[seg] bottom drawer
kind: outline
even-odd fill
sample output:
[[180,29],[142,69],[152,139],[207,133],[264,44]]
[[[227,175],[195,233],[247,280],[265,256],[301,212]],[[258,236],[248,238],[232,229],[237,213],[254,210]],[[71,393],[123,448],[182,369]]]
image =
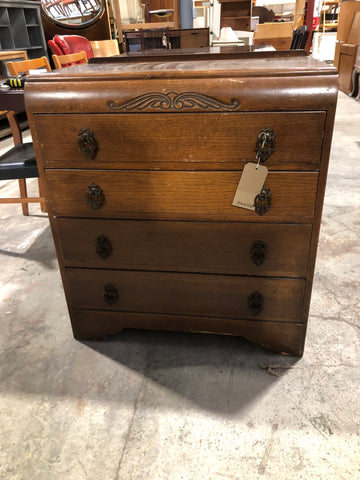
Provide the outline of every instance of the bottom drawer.
[[[305,325],[297,323],[271,322],[246,320],[220,319],[209,317],[196,317],[173,315],[166,315],[107,311],[75,310],[71,312],[72,326],[75,338],[82,340],[98,340],[127,328],[136,329],[212,333],[241,336],[250,341],[260,344],[269,351],[301,356],[303,352],[305,336]],[[203,337],[195,342],[203,346],[206,345],[207,339]]]
[[125,312],[135,312],[200,316],[240,319],[257,319],[281,322],[300,322],[305,281],[300,279],[264,278],[221,275],[187,274],[157,272],[75,269],[66,269],[71,308],[84,309],[114,310]]

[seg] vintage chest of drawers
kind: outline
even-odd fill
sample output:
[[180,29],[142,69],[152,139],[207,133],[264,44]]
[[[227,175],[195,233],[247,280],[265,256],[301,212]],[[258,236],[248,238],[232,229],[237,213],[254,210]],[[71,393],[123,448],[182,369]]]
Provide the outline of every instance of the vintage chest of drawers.
[[[205,61],[198,62],[186,61],[83,65],[29,78],[25,88],[26,104],[40,171],[46,187],[47,206],[74,334],[77,339],[98,339],[127,328],[219,333],[240,335],[273,351],[299,355],[303,353],[337,94],[337,76],[334,68],[307,57]],[[262,199],[256,198],[256,211],[231,206],[244,164],[256,161],[257,154],[269,170]]]

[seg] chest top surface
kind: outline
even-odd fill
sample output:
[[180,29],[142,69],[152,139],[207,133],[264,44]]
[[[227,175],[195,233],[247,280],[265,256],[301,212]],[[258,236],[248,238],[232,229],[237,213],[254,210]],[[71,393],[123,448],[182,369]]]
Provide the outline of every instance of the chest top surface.
[[[336,103],[337,89],[337,76],[335,68],[309,57],[288,57],[286,58],[271,58],[189,61],[147,62],[135,63],[129,62],[80,65],[29,77],[25,85],[25,98],[27,111],[36,113],[128,113],[128,109],[120,111],[116,106],[127,105],[135,99],[137,113],[170,112],[177,113],[213,111],[232,112],[240,111],[303,110],[327,110]],[[185,102],[178,102],[178,94],[191,94]],[[142,95],[146,95],[146,105],[142,105]],[[155,104],[149,95],[157,94]],[[193,93],[202,97],[193,101]]]
[[79,79],[94,80],[108,80],[132,78],[162,78],[201,77],[221,76],[226,77],[271,76],[287,76],[336,75],[336,68],[309,57],[288,57],[286,58],[260,58],[205,60],[200,61],[192,60],[183,60],[161,61],[145,61],[137,63],[130,62],[89,64],[74,66],[44,74],[30,76],[28,82],[60,82],[73,81]]

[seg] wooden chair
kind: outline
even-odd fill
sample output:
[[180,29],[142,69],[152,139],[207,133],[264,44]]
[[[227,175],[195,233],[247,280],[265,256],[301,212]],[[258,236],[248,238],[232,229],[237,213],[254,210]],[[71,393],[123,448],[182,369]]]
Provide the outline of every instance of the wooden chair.
[[28,203],[40,203],[42,213],[46,211],[45,200],[41,183],[39,179],[39,197],[28,197],[27,193],[26,178],[39,178],[38,170],[32,143],[23,143],[21,130],[15,112],[11,111],[5,112],[9,122],[13,136],[15,146],[4,154],[0,156],[0,180],[9,180],[18,179],[20,192],[20,198],[0,198],[0,204],[6,204],[21,203],[22,207],[23,215],[29,215]]
[[55,69],[59,69],[77,64],[81,64],[88,63],[87,54],[83,51],[80,52],[66,55],[52,55],[52,58],[54,63]]
[[100,40],[98,41],[90,41],[93,52],[95,57],[106,57],[118,55],[120,54],[118,41],[114,40]]
[[[14,141],[14,147],[0,157],[0,180],[6,180],[19,179],[20,198],[0,198],[0,204],[18,203],[22,203],[22,210],[24,215],[29,215],[28,206],[29,203],[40,203],[42,212],[46,211],[42,185],[39,179],[39,197],[27,197],[27,193],[26,178],[39,178],[34,151],[32,143],[23,143],[21,130],[16,115],[14,111],[5,111],[6,115],[9,122]],[[47,57],[44,57],[16,62],[7,62],[6,66],[11,76],[17,76],[21,74],[28,74],[29,70],[43,68],[50,72],[51,70]]]
[[11,76],[17,76],[21,74],[27,74],[30,70],[43,68],[48,71],[52,71],[47,57],[44,56],[39,58],[27,60],[16,62],[7,62],[7,68]]

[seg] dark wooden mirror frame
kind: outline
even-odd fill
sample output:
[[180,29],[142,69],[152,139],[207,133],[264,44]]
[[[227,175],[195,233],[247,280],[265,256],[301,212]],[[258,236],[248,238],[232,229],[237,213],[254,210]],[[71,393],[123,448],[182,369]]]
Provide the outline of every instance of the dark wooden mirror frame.
[[41,15],[46,41],[53,38],[56,34],[63,35],[78,35],[83,36],[90,40],[100,40],[111,39],[111,32],[108,8],[106,1],[102,0],[102,7],[101,12],[90,21],[88,21],[83,24],[76,25],[72,24],[61,23],[54,19],[52,19],[44,13],[43,9],[41,9]]

